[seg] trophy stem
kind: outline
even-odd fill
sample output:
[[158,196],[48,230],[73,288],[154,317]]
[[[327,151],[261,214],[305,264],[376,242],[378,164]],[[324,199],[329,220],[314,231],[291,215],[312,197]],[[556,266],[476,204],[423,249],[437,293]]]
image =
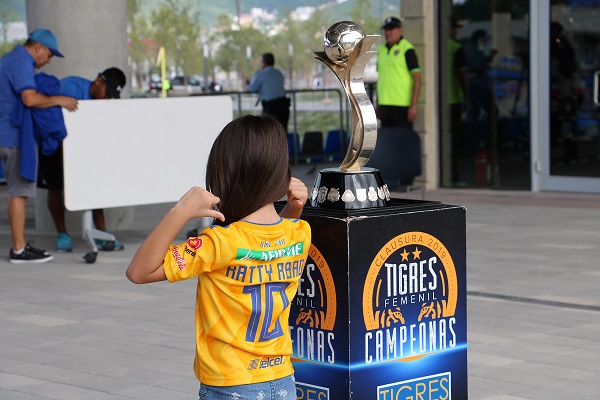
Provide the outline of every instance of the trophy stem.
[[351,112],[351,133],[349,146],[346,155],[339,168],[330,168],[319,171],[314,182],[311,204],[315,207],[343,209],[356,209],[387,206],[390,200],[389,191],[378,170],[371,168],[364,168],[375,148],[377,133],[377,119],[374,108],[367,94],[363,79],[364,70],[368,61],[376,52],[368,51],[380,35],[364,35],[362,28],[353,22],[341,21],[331,26],[325,34],[323,52],[314,52],[315,57],[331,69],[342,85],[346,94]]
[[377,130],[377,118],[372,104],[366,92],[363,79],[364,69],[368,61],[376,52],[368,50],[377,39],[379,35],[368,35],[358,41],[353,51],[350,55],[345,65],[340,65],[329,60],[325,52],[314,52],[315,58],[322,62],[331,69],[342,85],[347,96],[351,110],[352,129],[349,147],[345,157],[340,166],[341,171],[353,171],[360,170],[368,161],[375,147]]

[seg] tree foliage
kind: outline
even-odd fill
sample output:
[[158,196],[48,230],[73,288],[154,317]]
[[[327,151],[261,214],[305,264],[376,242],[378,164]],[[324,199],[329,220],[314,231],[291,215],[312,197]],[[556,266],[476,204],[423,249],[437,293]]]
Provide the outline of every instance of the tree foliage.
[[[215,57],[215,63],[227,72],[237,71],[241,76],[250,77],[258,67],[258,60],[261,54],[271,51],[268,38],[259,31],[250,26],[245,26],[240,29],[233,29],[230,27],[220,32],[221,42]],[[247,56],[250,51],[250,57]]]
[[192,71],[202,71],[203,67],[203,62],[202,57],[198,55],[202,53],[202,45],[200,41],[200,13],[192,11],[192,4],[187,0],[165,0],[158,9],[152,11],[150,19],[151,25],[151,29],[150,36],[157,47],[164,47],[166,51],[168,64],[173,67],[178,71],[188,74]]
[[128,41],[129,47],[129,55],[134,75],[139,86],[143,80],[143,76],[148,72],[144,70],[156,59],[155,52],[148,40],[150,33],[150,26],[148,21],[141,12],[142,0],[127,0]]
[[15,12],[11,9],[2,7],[0,8],[0,12],[1,36],[2,44],[0,47],[0,56],[11,50],[19,43],[19,41],[11,42],[7,42],[7,23],[14,21],[18,18]]
[[[316,68],[321,69],[319,62],[314,59],[313,51],[323,51],[323,36],[328,27],[334,23],[328,12],[320,11],[316,11],[307,21],[294,21],[289,14],[284,19],[284,24],[285,28],[278,36],[278,40],[274,41],[277,46],[277,52],[282,55],[280,64],[282,67],[288,65],[294,72],[295,76],[300,76],[307,75]],[[288,52],[290,44],[293,49],[293,54],[290,59]]]
[[[210,49],[209,71],[219,70],[227,73],[236,72],[241,79],[250,78],[260,67],[260,55],[267,52],[273,53],[276,60],[276,67],[293,74],[294,80],[303,77],[308,78],[316,71],[321,71],[323,66],[314,59],[313,51],[322,51],[323,35],[327,28],[339,20],[339,16],[332,16],[329,11],[321,9],[315,11],[305,22],[294,19],[289,11],[279,20],[266,27],[258,28],[250,26],[234,26],[231,16],[224,14],[217,16],[217,27],[210,30],[201,31],[199,12],[195,11],[190,0],[161,0],[160,4],[146,16],[141,11],[144,0],[127,0],[130,44],[130,56],[133,64],[154,66],[159,47],[164,46],[166,50],[168,66],[185,75],[202,74],[204,69],[204,42]],[[379,31],[379,20],[371,15],[372,0],[356,0],[351,14],[353,20],[362,26],[367,34]]]
[[366,34],[374,34],[379,33],[380,21],[371,14],[371,0],[358,0],[355,1],[351,10],[350,11],[350,17],[352,21],[358,24],[362,27]]

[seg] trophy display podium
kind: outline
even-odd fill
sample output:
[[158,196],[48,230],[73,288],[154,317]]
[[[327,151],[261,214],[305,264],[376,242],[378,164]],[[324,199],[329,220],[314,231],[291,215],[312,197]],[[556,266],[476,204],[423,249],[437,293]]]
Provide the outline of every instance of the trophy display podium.
[[298,293],[292,304],[290,323],[294,350],[293,357],[298,399],[361,399],[396,400],[415,399],[467,399],[467,358],[466,245],[465,208],[420,200],[400,200],[392,198],[388,207],[357,210],[339,210],[305,207],[302,218],[310,223],[312,231],[312,243]]
[[361,27],[351,21],[340,21],[331,26],[324,35],[324,52],[314,52],[316,58],[332,70],[346,91],[352,115],[352,128],[348,151],[339,168],[329,168],[318,171],[302,217],[311,225],[312,241],[297,295],[292,304],[290,318],[297,397],[302,400],[354,399],[363,400],[463,400],[467,399],[466,214],[464,207],[448,205],[433,201],[401,200],[392,198],[379,170],[365,167],[376,145],[377,119],[363,82],[364,67],[374,52],[368,50],[379,36],[365,34]]

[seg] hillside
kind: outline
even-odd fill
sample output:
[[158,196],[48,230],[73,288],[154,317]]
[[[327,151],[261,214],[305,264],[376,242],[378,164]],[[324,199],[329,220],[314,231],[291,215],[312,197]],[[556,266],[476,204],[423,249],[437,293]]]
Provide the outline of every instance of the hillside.
[[[356,0],[339,0],[335,1],[319,0],[239,0],[241,13],[249,13],[252,8],[262,8],[271,12],[276,11],[278,16],[284,16],[291,10],[304,6],[316,7],[324,4],[328,4],[329,11],[340,20],[348,19],[351,10]],[[220,14],[236,15],[236,0],[220,1],[198,0],[188,0],[193,6],[195,11],[199,11],[203,27],[211,27],[215,25]],[[390,15],[398,15],[399,0],[371,0],[371,14],[381,20]],[[0,11],[10,10],[17,20],[26,20],[25,0],[0,0]],[[142,0],[142,8],[144,13],[148,14],[165,0]]]
[[[349,19],[349,14],[356,0],[328,0],[288,0],[284,1],[278,0],[239,0],[241,13],[249,13],[252,8],[262,8],[270,12],[276,12],[278,16],[282,17],[290,11],[300,7],[306,6],[317,7],[324,4],[328,5],[329,12],[336,16],[339,20]],[[195,0],[190,0],[194,7],[194,11],[200,11],[200,22],[205,27],[211,27],[216,25],[217,17],[223,14],[236,15],[236,0],[221,1]],[[398,15],[399,11],[399,0],[371,0],[371,15],[372,15],[382,20],[389,15]],[[164,0],[143,0],[143,8],[144,12],[149,14],[151,10],[157,8]]]

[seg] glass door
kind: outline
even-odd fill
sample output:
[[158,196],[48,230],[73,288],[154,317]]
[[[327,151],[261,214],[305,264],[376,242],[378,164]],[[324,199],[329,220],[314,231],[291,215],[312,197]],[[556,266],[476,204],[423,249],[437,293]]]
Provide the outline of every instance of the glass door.
[[529,4],[529,0],[498,1],[476,1],[452,0],[439,2],[440,116],[440,146],[441,186],[526,190],[530,190],[530,137]]
[[[548,98],[539,98],[541,117],[546,118],[548,129],[548,136],[540,141],[541,165],[533,168],[541,174],[539,190],[571,191],[600,193],[600,111],[598,95],[598,81],[600,74],[600,0],[551,0],[548,10],[541,11],[547,17],[539,20],[539,33],[547,32],[548,41],[540,40],[540,45],[546,48],[546,54],[541,53],[549,62],[540,64],[540,86],[547,82]],[[548,3],[541,1],[539,7],[548,7]]]

